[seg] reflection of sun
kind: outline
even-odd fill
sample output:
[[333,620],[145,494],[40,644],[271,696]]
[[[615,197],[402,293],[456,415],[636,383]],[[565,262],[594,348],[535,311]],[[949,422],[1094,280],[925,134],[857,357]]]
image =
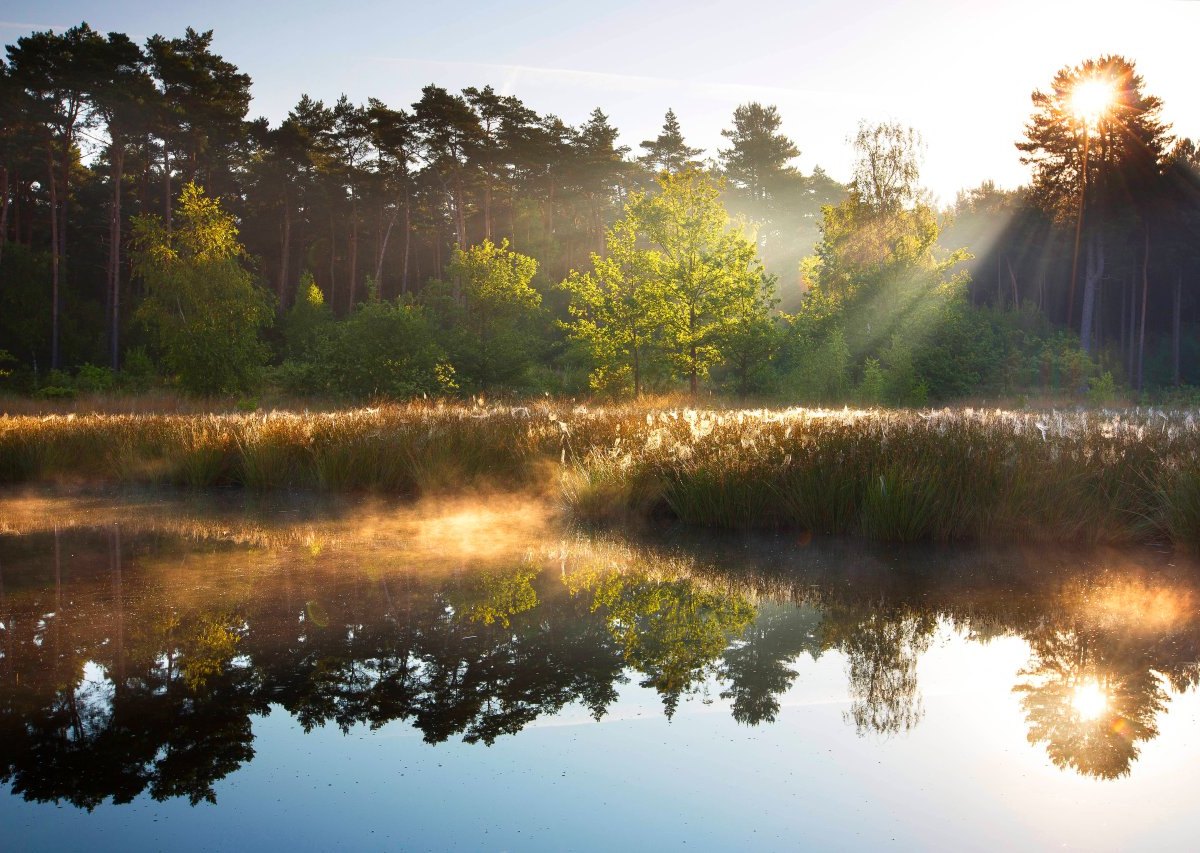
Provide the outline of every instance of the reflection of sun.
[[1072,708],[1081,720],[1090,721],[1099,718],[1105,711],[1107,707],[1107,696],[1096,680],[1090,680],[1077,685],[1074,689],[1071,701]]
[[1100,120],[1110,107],[1115,97],[1114,87],[1111,82],[1097,78],[1089,78],[1080,81],[1074,87],[1071,94],[1071,108],[1075,115],[1088,124],[1094,124]]

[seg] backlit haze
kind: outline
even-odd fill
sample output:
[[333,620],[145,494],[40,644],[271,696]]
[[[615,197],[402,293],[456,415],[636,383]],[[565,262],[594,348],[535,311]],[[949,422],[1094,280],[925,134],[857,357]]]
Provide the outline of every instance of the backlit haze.
[[1134,60],[1147,91],[1165,100],[1164,117],[1180,136],[1200,137],[1200,100],[1195,95],[1194,37],[1200,30],[1200,2],[1186,0],[1005,3],[939,0],[911,3],[766,0],[741,6],[709,2],[493,3],[467,0],[455,4],[367,1],[353,4],[212,2],[199,5],[156,2],[4,2],[0,2],[0,37],[8,44],[33,29],[64,28],[85,20],[99,31],[124,31],[139,41],[152,34],[180,35],[186,26],[215,30],[214,49],[253,78],[252,114],[278,123],[303,92],[332,103],[342,92],[360,104],[371,96],[406,108],[429,82],[453,89],[487,84],[520,97],[532,108],[578,125],[597,105],[605,111],[635,154],[640,141],[657,135],[667,108],[675,109],[687,141],[714,157],[737,104],[755,100],[778,106],[787,132],[803,152],[796,164],[807,174],[817,164],[842,182],[850,178],[849,138],[860,120],[895,119],[920,129],[928,145],[923,181],[942,202],[988,178],[1010,188],[1028,179],[1012,143],[1022,135],[1033,88],[1047,88],[1056,69],[1113,52]]

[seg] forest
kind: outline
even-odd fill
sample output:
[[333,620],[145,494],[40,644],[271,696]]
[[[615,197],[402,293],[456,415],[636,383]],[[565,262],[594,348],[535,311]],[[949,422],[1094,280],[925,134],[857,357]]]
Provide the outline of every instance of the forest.
[[912,406],[975,398],[1163,399],[1200,384],[1200,147],[1173,134],[1130,58],[1105,55],[1047,71],[1047,86],[1032,93],[1028,124],[1013,128],[1014,155],[1030,166],[1030,183],[1011,191],[987,181],[940,210],[922,186],[920,130],[892,121],[847,127],[856,165],[844,184],[817,168],[806,175],[794,165],[804,141],[785,136],[777,107],[752,101],[737,107],[713,157],[687,143],[680,117],[668,108],[658,137],[627,147],[600,106],[576,127],[485,85],[453,92],[431,83],[408,104],[325,102],[303,95],[280,123],[249,117],[252,79],[214,51],[212,31],[135,40],[82,25],[59,32],[32,32],[9,45],[0,72],[0,390],[46,398],[156,388],[251,399],[264,392],[346,401],[474,394],[634,396],[675,391],[812,404],[856,403]]

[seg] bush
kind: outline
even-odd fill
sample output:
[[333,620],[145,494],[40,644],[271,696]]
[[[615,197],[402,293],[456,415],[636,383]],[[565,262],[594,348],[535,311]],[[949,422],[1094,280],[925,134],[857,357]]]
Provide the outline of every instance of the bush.
[[78,370],[75,379],[75,386],[80,392],[91,393],[101,393],[111,391],[116,383],[115,375],[110,368],[93,365],[85,362]]
[[402,302],[367,302],[359,305],[348,318],[328,326],[327,333],[313,339],[308,354],[284,362],[276,375],[286,391],[297,394],[321,394],[336,397],[364,400],[376,397],[407,398],[423,394],[442,394],[456,390],[453,367],[447,363],[444,353],[435,341],[433,330],[421,308]]

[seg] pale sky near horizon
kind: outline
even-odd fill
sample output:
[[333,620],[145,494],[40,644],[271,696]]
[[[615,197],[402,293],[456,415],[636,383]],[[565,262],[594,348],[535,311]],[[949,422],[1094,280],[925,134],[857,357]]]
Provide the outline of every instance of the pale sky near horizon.
[[927,145],[923,181],[942,202],[988,178],[1013,188],[1028,177],[1013,146],[1029,116],[1031,90],[1047,87],[1058,68],[1109,52],[1134,60],[1149,92],[1165,100],[1164,117],[1180,136],[1200,137],[1200,94],[1195,56],[1200,29],[1200,0],[986,2],[979,0],[764,0],[735,7],[709,0],[610,0],[602,4],[562,1],[555,3],[422,3],[370,0],[337,6],[305,0],[286,3],[215,0],[201,4],[143,0],[0,2],[0,37],[6,45],[34,29],[64,28],[84,20],[100,31],[122,31],[141,42],[150,34],[180,35],[186,27],[215,30],[214,49],[254,79],[251,113],[278,122],[304,93],[331,102],[344,92],[357,103],[374,96],[394,106],[409,106],[428,82],[454,89],[487,84],[520,97],[532,108],[578,125],[598,105],[609,115],[626,146],[657,135],[668,106],[676,111],[687,141],[714,157],[737,104],[753,100],[778,105],[785,130],[803,152],[796,164],[807,173],[818,164],[838,180],[848,180],[851,161],[849,139],[860,120],[897,120],[921,130]]

